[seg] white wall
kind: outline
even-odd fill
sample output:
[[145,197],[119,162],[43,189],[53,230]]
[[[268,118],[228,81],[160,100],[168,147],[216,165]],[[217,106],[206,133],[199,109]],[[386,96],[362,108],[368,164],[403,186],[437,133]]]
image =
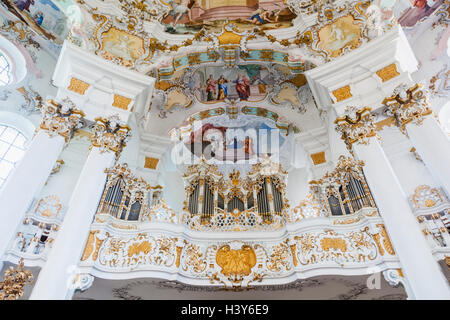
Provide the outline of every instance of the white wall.
[[392,166],[407,197],[411,196],[417,187],[424,184],[434,187],[438,187],[439,185],[432,176],[429,170],[425,167],[424,163],[416,159],[413,153],[410,151],[413,146],[410,140],[400,132],[397,127],[388,127],[379,132],[379,134],[382,138],[382,146]]
[[64,210],[68,205],[72,194],[88,155],[90,143],[87,139],[73,138],[60,155],[59,159],[63,159],[64,163],[61,167],[60,171],[50,176],[38,197],[40,199],[49,195],[56,195],[60,200]]
[[140,143],[140,139],[138,126],[136,125],[135,116],[131,116],[128,125],[131,129],[131,136],[127,142],[125,147],[122,152],[118,160],[119,163],[127,163],[132,172],[136,174],[136,168],[140,165],[142,168],[143,164],[139,164],[138,159],[139,155]]
[[290,206],[294,207],[298,205],[300,201],[304,200],[306,196],[309,192],[309,182],[311,179],[310,169],[309,171],[307,168],[302,168],[298,169],[294,169],[289,171],[286,191]]
[[167,203],[171,208],[177,212],[181,212],[183,208],[183,203],[185,199],[185,195],[184,184],[182,177],[180,173],[176,171],[170,172],[167,171],[162,173],[159,178],[159,183],[163,188],[163,199],[165,199]]

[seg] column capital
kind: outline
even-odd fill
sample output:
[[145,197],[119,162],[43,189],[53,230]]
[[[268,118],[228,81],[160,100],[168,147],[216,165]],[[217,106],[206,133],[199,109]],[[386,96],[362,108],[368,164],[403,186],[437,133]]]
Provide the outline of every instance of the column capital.
[[394,88],[393,95],[384,99],[382,103],[387,107],[385,111],[387,115],[394,116],[397,125],[404,134],[406,124],[411,123],[418,125],[422,124],[424,117],[432,113],[431,109],[428,107],[428,103],[426,97],[427,95],[425,90],[422,90],[423,84],[416,84],[410,88],[405,82]]
[[336,125],[335,130],[341,133],[341,138],[346,144],[348,149],[350,150],[353,143],[365,144],[369,143],[370,138],[375,137],[379,138],[376,132],[376,127],[374,123],[375,116],[371,112],[371,108],[367,107],[364,107],[358,111],[358,107],[350,106],[346,108],[346,115],[342,117],[338,117],[334,122]]
[[83,118],[85,115],[82,111],[76,108],[74,104],[69,98],[64,98],[61,102],[57,102],[51,99],[46,101],[46,103],[42,105],[40,109],[43,117],[39,129],[47,131],[48,135],[51,136],[59,135],[63,137],[67,143],[73,135],[76,130],[84,126],[84,122]]
[[130,127],[122,123],[118,115],[113,115],[107,118],[99,118],[101,117],[95,119],[96,123],[93,128],[93,134],[91,138],[91,147],[98,147],[102,153],[111,151],[115,153],[117,158],[123,149],[126,145],[126,142],[131,135],[130,131],[131,129]]

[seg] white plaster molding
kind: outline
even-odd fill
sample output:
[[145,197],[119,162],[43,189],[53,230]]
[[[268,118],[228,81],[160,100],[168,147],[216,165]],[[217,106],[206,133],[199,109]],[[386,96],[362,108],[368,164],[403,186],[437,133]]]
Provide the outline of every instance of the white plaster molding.
[[[343,115],[346,105],[369,106],[374,110],[380,107],[383,99],[392,94],[393,89],[402,82],[411,83],[411,73],[416,72],[418,63],[401,27],[396,27],[382,36],[363,45],[359,48],[331,62],[305,72],[308,82],[318,104],[319,108],[333,107],[338,115]],[[399,75],[383,83],[381,79],[376,75],[377,71],[395,62]],[[338,103],[332,92],[337,89],[348,85],[353,96]]]
[[[53,77],[53,82],[58,88],[57,98],[63,98],[68,96],[75,104],[85,112],[87,120],[94,120],[97,116],[106,117],[113,114],[119,114],[122,121],[127,122],[132,112],[142,115],[146,107],[149,105],[156,80],[153,78],[117,65],[102,58],[77,47],[65,40]],[[67,89],[70,83],[72,77],[88,83],[90,85],[83,96]],[[126,110],[112,106],[115,94],[131,99],[128,109]]]

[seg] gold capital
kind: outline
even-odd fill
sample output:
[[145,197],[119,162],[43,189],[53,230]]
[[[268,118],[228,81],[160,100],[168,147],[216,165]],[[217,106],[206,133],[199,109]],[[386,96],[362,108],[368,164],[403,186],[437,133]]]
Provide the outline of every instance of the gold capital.
[[421,90],[422,86],[421,84],[416,84],[410,88],[405,84],[401,84],[394,89],[393,95],[384,99],[382,103],[386,106],[386,113],[393,116],[397,125],[404,134],[405,132],[405,128],[408,123],[413,123],[417,125],[421,125],[425,116],[430,115],[432,112],[428,105],[425,92]]
[[83,118],[85,115],[82,111],[77,109],[72,101],[68,98],[61,100],[61,103],[51,100],[47,100],[40,108],[43,117],[39,129],[47,131],[48,135],[51,136],[59,135],[63,137],[67,143],[76,130],[82,127],[84,124]]
[[374,120],[375,116],[370,112],[372,108],[364,107],[359,110],[355,107],[347,107],[347,114],[343,117],[338,117],[335,121],[336,127],[336,131],[341,132],[341,137],[346,144],[348,149],[351,150],[352,143],[368,144],[371,137],[378,137],[376,133],[376,125],[374,124]]
[[96,123],[93,129],[93,134],[91,138],[91,147],[98,147],[102,153],[111,151],[115,153],[117,158],[123,149],[126,145],[127,139],[131,136],[130,132],[131,128],[121,122],[119,116],[114,115],[105,119],[100,117],[95,119]]

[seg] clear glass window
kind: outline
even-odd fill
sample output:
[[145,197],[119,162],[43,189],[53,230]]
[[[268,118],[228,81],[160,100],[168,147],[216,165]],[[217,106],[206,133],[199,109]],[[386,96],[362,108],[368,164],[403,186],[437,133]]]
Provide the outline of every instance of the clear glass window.
[[0,124],[0,190],[4,183],[10,174],[13,169],[20,160],[25,152],[25,144],[27,140],[23,134],[17,130],[9,126]]
[[9,84],[11,79],[10,78],[10,65],[8,61],[4,55],[0,52],[0,86],[4,86]]

